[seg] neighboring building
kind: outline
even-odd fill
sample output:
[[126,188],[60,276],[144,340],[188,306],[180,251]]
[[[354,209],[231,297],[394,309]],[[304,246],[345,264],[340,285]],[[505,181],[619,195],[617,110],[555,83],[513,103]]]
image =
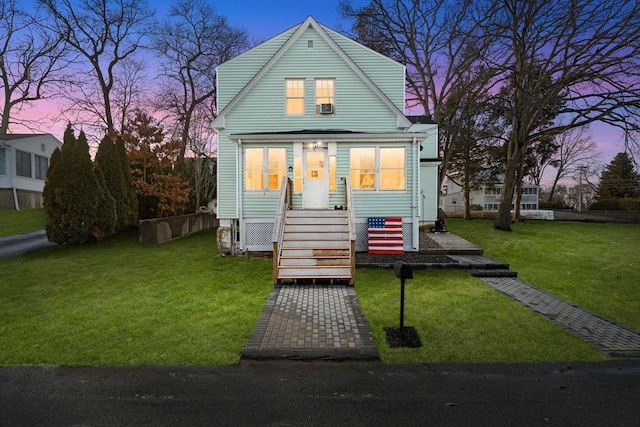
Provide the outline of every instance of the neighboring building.
[[218,134],[218,177],[217,214],[220,224],[218,243],[221,252],[272,251],[272,236],[283,176],[292,179],[292,209],[307,210],[330,210],[345,205],[345,177],[350,177],[353,192],[357,240],[356,250],[367,251],[368,217],[402,217],[404,248],[408,251],[418,251],[418,228],[421,223],[434,222],[437,217],[438,160],[437,155],[437,125],[428,119],[404,116],[406,67],[322,25],[309,16],[303,23],[272,38],[218,67],[218,116],[212,124]]
[[61,147],[62,143],[51,134],[9,134],[0,136],[0,208],[19,209],[42,207],[42,192],[44,188],[46,173],[51,155],[56,148]]
[[[475,206],[480,210],[492,212],[497,212],[499,207],[503,183],[497,183],[492,185],[484,184],[476,188],[471,189],[470,194],[470,205]],[[464,212],[464,191],[462,187],[450,181],[446,185],[445,194],[441,195],[440,200],[440,206],[444,212]],[[522,195],[520,207],[522,211],[538,210],[539,193],[540,189],[538,185],[532,184],[522,184]]]

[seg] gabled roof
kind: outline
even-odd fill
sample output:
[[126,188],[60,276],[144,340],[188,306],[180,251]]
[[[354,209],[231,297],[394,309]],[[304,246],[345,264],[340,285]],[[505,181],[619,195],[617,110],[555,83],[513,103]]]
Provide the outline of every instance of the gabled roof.
[[225,128],[225,115],[233,109],[279,60],[303,34],[306,29],[310,27],[314,29],[327,44],[351,69],[380,99],[386,106],[396,114],[397,118],[398,127],[409,128],[411,123],[404,114],[371,80],[362,70],[328,34],[324,27],[317,22],[313,17],[309,16],[294,32],[291,36],[278,50],[271,58],[245,86],[225,107],[214,120],[212,124],[213,128]]

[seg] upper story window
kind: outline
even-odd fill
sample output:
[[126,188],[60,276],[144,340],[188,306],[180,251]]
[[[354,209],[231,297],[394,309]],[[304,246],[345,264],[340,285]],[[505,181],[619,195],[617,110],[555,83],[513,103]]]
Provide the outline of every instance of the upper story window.
[[378,190],[385,191],[406,190],[405,151],[405,147],[355,147],[350,149],[350,173],[353,190]]
[[279,190],[282,182],[282,178],[287,175],[286,154],[286,148],[260,148],[245,148],[245,189],[249,191]]
[[335,111],[335,78],[320,78],[315,80],[315,106],[316,114],[333,114]]
[[286,104],[285,109],[287,115],[304,115],[305,111],[305,79],[286,79],[285,84]]
[[18,150],[16,150],[16,175],[19,176],[32,178],[31,154],[29,153]]

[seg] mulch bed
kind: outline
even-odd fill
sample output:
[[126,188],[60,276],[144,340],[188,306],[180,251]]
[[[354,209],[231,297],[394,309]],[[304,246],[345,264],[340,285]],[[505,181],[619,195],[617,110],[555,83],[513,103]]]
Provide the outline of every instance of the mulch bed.
[[413,264],[443,264],[452,263],[453,261],[445,255],[433,254],[434,251],[444,251],[444,248],[430,238],[428,232],[420,232],[419,236],[420,240],[419,242],[420,252],[406,252],[402,255],[380,254],[356,253],[356,265],[391,265],[396,261],[401,260]]
[[417,348],[422,347],[422,343],[418,334],[414,327],[408,327],[406,326],[402,329],[395,327],[385,327],[384,329],[386,334],[387,342],[390,347],[402,347]]

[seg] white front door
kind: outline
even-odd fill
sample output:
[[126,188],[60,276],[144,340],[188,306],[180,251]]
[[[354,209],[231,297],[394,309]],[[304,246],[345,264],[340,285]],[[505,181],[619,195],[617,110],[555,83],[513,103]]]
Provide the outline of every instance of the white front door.
[[326,148],[305,148],[303,155],[303,209],[327,209],[329,200],[329,184],[328,161],[328,153]]

